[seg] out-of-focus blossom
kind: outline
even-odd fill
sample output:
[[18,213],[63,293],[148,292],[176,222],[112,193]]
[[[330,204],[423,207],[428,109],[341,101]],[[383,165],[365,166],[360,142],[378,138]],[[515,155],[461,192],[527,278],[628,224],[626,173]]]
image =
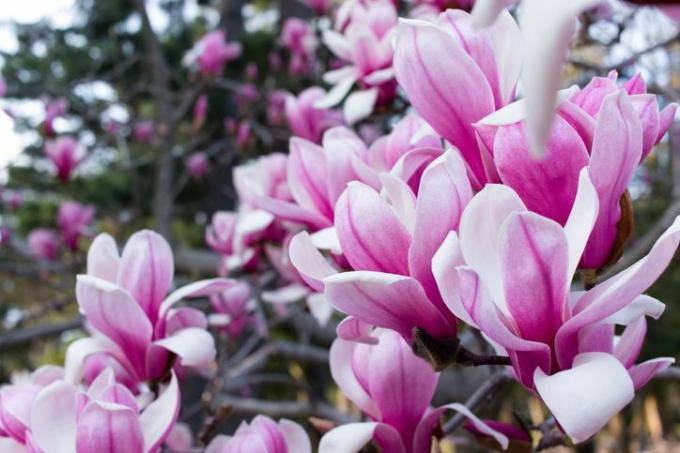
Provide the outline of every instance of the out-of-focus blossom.
[[43,125],[44,132],[47,137],[51,137],[55,136],[54,121],[65,114],[69,107],[69,103],[67,99],[63,98],[57,98],[47,103],[46,108],[45,119]]
[[392,43],[397,23],[397,11],[393,2],[389,0],[353,0],[344,3],[336,16],[336,28],[341,31],[325,30],[323,36],[323,41],[332,52],[346,64],[342,67],[328,72],[324,75],[324,80],[333,86],[326,96],[316,102],[316,108],[330,108],[340,103],[352,89],[356,82],[361,89],[349,95],[342,106],[345,123],[352,124],[371,114],[377,104],[390,102],[394,98],[396,91],[392,61],[394,53]]
[[2,197],[7,206],[11,210],[17,210],[23,205],[24,201],[24,197],[22,193],[18,191],[14,190],[6,190],[2,193]]
[[70,136],[62,136],[55,139],[46,141],[44,147],[45,156],[51,161],[55,168],[57,176],[63,183],[67,183],[71,178],[72,174],[85,158],[86,154],[85,148],[77,142],[75,138]]
[[72,382],[78,382],[82,375],[84,361],[90,355],[104,352],[115,358],[138,383],[160,378],[171,367],[205,368],[212,363],[215,353],[214,339],[206,330],[207,320],[203,313],[191,307],[174,308],[180,300],[189,297],[205,297],[231,287],[235,282],[220,278],[200,281],[180,288],[169,294],[174,272],[173,256],[169,245],[159,234],[146,230],[132,235],[120,256],[113,238],[105,234],[99,235],[94,241],[88,253],[87,274],[77,277],[76,295],[80,309],[94,333],[92,337],[78,340],[70,345],[66,357],[67,378]]
[[186,162],[186,167],[189,174],[195,179],[201,179],[208,173],[210,169],[209,165],[209,161],[207,157],[204,153],[200,152],[196,152],[187,157]]
[[475,2],[475,0],[413,0],[409,1],[414,5],[413,9],[410,11],[409,16],[416,19],[421,19],[436,20],[436,17],[441,13],[449,9],[460,9],[468,11],[471,9]]
[[280,55],[279,54],[275,52],[271,52],[268,56],[268,61],[270,69],[274,72],[278,72],[282,70],[283,68],[283,62]]
[[27,239],[29,253],[36,258],[43,259],[49,261],[54,261],[57,259],[58,247],[58,238],[56,234],[53,230],[42,228],[37,228],[30,232]]
[[244,282],[240,282],[223,292],[210,295],[210,300],[214,313],[209,316],[209,320],[210,324],[225,332],[233,339],[239,338],[246,327],[251,326],[256,326],[256,319],[252,309],[251,298],[251,290],[248,284]]
[[79,240],[83,235],[88,235],[90,226],[95,217],[95,210],[94,206],[86,205],[73,201],[65,201],[59,207],[57,217],[57,224],[60,230],[61,236],[64,243],[70,250],[74,251],[78,250]]
[[435,23],[416,20],[401,19],[396,38],[394,66],[397,78],[415,109],[436,132],[458,148],[470,169],[473,186],[478,190],[487,182],[497,182],[498,178],[487,156],[478,146],[472,124],[514,100],[515,90],[521,67],[521,42],[519,29],[511,15],[506,12],[489,28],[477,31],[472,27],[470,15],[462,10],[450,10],[441,14]]
[[290,50],[291,53],[299,55],[307,59],[313,58],[316,49],[318,45],[318,41],[312,23],[303,19],[293,17],[285,20],[282,28],[280,40],[283,46]]
[[586,166],[597,191],[600,203],[599,215],[579,267],[597,269],[619,258],[625,235],[621,237],[619,221],[630,214],[622,208],[621,199],[638,166],[669,128],[677,107],[674,103],[660,112],[655,95],[645,94],[645,85],[640,76],[633,77],[622,89],[616,86],[616,74],[608,78],[595,78],[585,88],[570,95],[559,105],[545,149],[546,153],[543,160],[533,159],[526,130],[524,102],[520,101],[480,121],[476,126],[482,151],[495,168],[500,180],[515,190],[529,209],[564,225],[571,211],[577,188],[580,169]]
[[372,440],[385,452],[394,453],[400,452],[427,453],[433,450],[432,445],[433,434],[443,413],[448,409],[457,411],[468,417],[477,430],[495,438],[506,449],[509,441],[506,436],[494,430],[476,417],[463,405],[455,403],[435,409],[429,407],[436,388],[438,377],[429,364],[414,354],[409,344],[393,331],[381,330],[372,333],[372,345],[346,341],[340,338],[335,340],[330,350],[330,362],[331,374],[342,391],[370,418],[370,422],[345,424],[333,429],[323,436],[319,448],[319,453],[331,453],[357,451]]
[[246,65],[246,75],[247,79],[251,81],[255,81],[258,77],[259,76],[259,72],[257,64],[253,62],[251,62]]
[[286,111],[285,111],[287,99],[289,95],[288,92],[281,90],[273,90],[267,93],[267,104],[266,111],[268,124],[275,126],[281,126],[285,124],[286,120]]
[[[642,294],[659,276],[670,262],[680,241],[680,218],[658,239],[648,255],[627,269],[587,291],[570,291],[571,282],[598,216],[599,199],[585,168],[580,174],[580,183],[574,206],[565,226],[527,210],[519,196],[508,186],[488,185],[472,199],[462,216],[459,235],[451,232],[433,259],[433,271],[446,304],[460,319],[483,332],[501,352],[509,355],[517,379],[528,388],[536,390],[565,432],[577,442],[584,441],[598,431],[621,409],[632,400],[635,390],[643,386],[658,372],[675,361],[671,358],[659,358],[635,365],[646,331],[645,316],[659,317],[665,306],[656,299]],[[627,326],[619,338],[615,337],[615,325]],[[584,404],[591,409],[583,412]]]
[[208,98],[206,94],[202,94],[204,95],[199,96],[194,105],[193,111],[193,115],[192,130],[195,133],[200,130],[203,126],[205,122],[207,114],[208,104]]
[[283,418],[277,423],[269,417],[258,415],[249,423],[243,422],[232,436],[220,435],[213,439],[206,449],[206,453],[237,453],[241,452],[256,453],[312,453],[311,444],[307,434],[301,426],[294,422]]
[[174,426],[168,435],[165,441],[166,447],[173,453],[191,453],[193,450],[193,435],[188,425],[184,423],[178,422]]
[[[354,271],[338,273],[323,259],[308,232],[299,233],[292,241],[290,247],[290,259],[307,283],[325,296],[339,310],[365,323],[394,330],[410,343],[415,327],[423,328],[432,336],[440,338],[455,337],[457,321],[442,300],[431,269],[432,258],[449,231],[456,230],[463,210],[472,195],[463,160],[452,149],[433,161],[424,169],[412,170],[422,174],[416,192],[403,180],[391,174],[382,174],[383,196],[373,188],[360,182],[350,182],[335,205],[334,219],[337,247]],[[418,153],[412,157],[423,158]]]
[[240,87],[236,94],[236,102],[241,112],[242,111],[248,111],[254,102],[258,101],[259,93],[257,86],[252,83],[246,83]]
[[0,246],[4,246],[8,244],[11,238],[12,232],[11,228],[7,226],[1,226],[0,229]]
[[246,148],[249,144],[251,140],[251,125],[249,121],[244,120],[239,123],[237,128],[235,140],[237,147],[242,148]]
[[[0,440],[5,440],[6,444],[0,443],[0,447],[11,444],[18,446],[25,445],[31,437],[31,414],[34,401],[43,388],[63,378],[64,372],[62,368],[53,366],[43,366],[32,372],[30,376],[24,378],[14,375],[12,384],[0,387]],[[7,450],[13,452],[22,450]]]
[[326,93],[322,88],[316,87],[312,87],[304,90],[296,97],[291,95],[286,98],[285,105],[285,111],[289,127],[294,135],[318,144],[320,143],[324,132],[332,127],[342,125],[342,115],[339,111],[331,109],[321,109],[314,106],[315,102],[324,97]]
[[69,452],[88,453],[113,452],[152,453],[158,451],[172,428],[179,412],[180,402],[179,386],[174,372],[168,385],[153,402],[141,410],[133,394],[123,385],[116,383],[111,369],[101,373],[85,392],[69,382],[60,379],[46,386],[36,395],[30,411],[30,437],[26,443],[29,450],[50,453],[65,453]]
[[133,127],[133,136],[134,140],[140,143],[146,143],[150,142],[154,138],[155,132],[155,123],[151,120],[143,120],[135,123]]
[[217,30],[208,33],[201,38],[190,51],[185,56],[184,63],[188,65],[197,63],[200,70],[203,74],[210,76],[216,76],[223,72],[225,64],[237,58],[241,55],[242,49],[241,44],[235,41],[227,42],[225,31]]
[[115,120],[109,120],[104,123],[104,130],[108,133],[112,135],[118,135],[121,131],[122,127],[121,123]]

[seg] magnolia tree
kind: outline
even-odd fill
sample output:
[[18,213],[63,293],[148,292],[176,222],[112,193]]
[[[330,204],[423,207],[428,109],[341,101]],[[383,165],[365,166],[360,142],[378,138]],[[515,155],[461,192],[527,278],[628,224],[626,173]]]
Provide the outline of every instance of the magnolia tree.
[[[25,51],[5,55],[4,105],[28,145],[8,171],[2,218],[3,272],[32,285],[29,307],[5,304],[0,354],[31,350],[30,360],[15,357],[0,370],[8,380],[0,389],[0,452],[72,453],[170,451],[320,453],[425,453],[452,448],[532,452],[560,445],[590,447],[651,380],[678,378],[673,346],[668,356],[641,355],[649,318],[660,319],[666,305],[646,293],[670,265],[680,241],[679,172],[672,148],[677,95],[671,45],[680,39],[673,21],[680,6],[659,1],[661,9],[640,8],[641,1],[467,1],[317,0],[277,6],[167,2],[160,13],[141,0],[122,7],[80,2],[80,18],[64,31],[44,23],[18,29]],[[51,354],[36,356],[32,343],[56,335]],[[30,50],[45,40],[59,50],[47,55]],[[41,117],[25,107],[31,102],[45,108]],[[636,219],[645,233],[631,236]],[[83,77],[83,56],[93,65]],[[631,448],[625,438],[613,451]]]

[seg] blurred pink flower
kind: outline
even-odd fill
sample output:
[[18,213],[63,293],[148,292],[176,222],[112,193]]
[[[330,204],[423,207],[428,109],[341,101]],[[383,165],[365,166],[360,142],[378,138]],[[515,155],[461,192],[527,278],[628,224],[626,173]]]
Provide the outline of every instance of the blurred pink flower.
[[16,190],[6,190],[1,194],[4,200],[10,210],[17,210],[23,205],[24,201],[24,197],[22,193]]
[[51,137],[55,136],[54,121],[65,114],[69,107],[69,103],[67,99],[63,98],[58,98],[48,102],[46,105],[46,111],[43,126],[44,132],[47,137]]
[[243,331],[248,325],[255,326],[255,317],[250,303],[251,289],[247,283],[243,282],[239,282],[232,287],[222,292],[210,295],[210,300],[214,313],[209,316],[209,323],[220,330],[227,333],[231,339],[235,339],[239,338]]
[[27,239],[29,252],[32,256],[49,261],[56,261],[58,249],[58,239],[56,233],[50,229],[38,228],[30,232]]
[[95,214],[95,210],[94,206],[84,205],[74,201],[65,201],[59,207],[56,222],[60,230],[63,242],[70,250],[74,251],[78,250],[79,240],[81,236],[90,234],[89,227],[94,219]]
[[227,42],[225,32],[221,30],[217,30],[208,33],[201,38],[185,58],[185,62],[191,64],[196,62],[201,72],[206,75],[212,76],[216,76],[222,73],[226,64],[240,56],[242,49],[241,44],[237,42]]
[[283,46],[289,49],[291,53],[304,57],[306,59],[310,59],[314,57],[314,53],[318,45],[318,41],[312,23],[303,19],[293,17],[286,19],[283,25],[280,39]]
[[208,106],[208,98],[206,94],[202,94],[204,95],[199,96],[194,105],[193,111],[193,115],[192,130],[195,134],[204,124],[206,119]]
[[55,139],[46,141],[44,145],[44,151],[45,155],[53,164],[55,168],[57,176],[61,182],[66,183],[71,179],[72,174],[85,158],[86,154],[85,148],[77,142],[75,138],[71,136],[62,136]]
[[200,152],[196,152],[188,156],[186,160],[186,167],[189,174],[195,179],[201,179],[208,173],[210,169],[210,165],[209,161],[207,157],[204,153]]
[[338,111],[331,109],[321,109],[314,107],[315,102],[323,97],[327,94],[322,88],[316,87],[312,87],[304,90],[296,97],[289,95],[285,102],[285,111],[289,127],[294,135],[318,144],[320,143],[324,132],[332,127],[342,125],[342,114]]
[[155,125],[153,120],[142,120],[136,122],[133,127],[133,137],[135,141],[142,143],[148,143],[154,138],[155,130]]

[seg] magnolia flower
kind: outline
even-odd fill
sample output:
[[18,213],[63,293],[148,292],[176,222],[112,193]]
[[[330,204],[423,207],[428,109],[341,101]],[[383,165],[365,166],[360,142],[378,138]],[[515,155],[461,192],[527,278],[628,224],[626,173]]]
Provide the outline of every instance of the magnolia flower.
[[240,282],[220,293],[211,294],[209,297],[214,313],[209,316],[209,322],[235,339],[239,337],[248,325],[255,325],[251,301],[251,288],[246,282]]
[[55,168],[58,177],[63,183],[67,183],[70,179],[73,172],[82,162],[86,156],[85,148],[76,141],[76,139],[70,136],[63,136],[55,139],[46,141],[44,147],[45,156],[51,161]]
[[621,249],[618,225],[622,217],[621,199],[638,166],[669,128],[677,106],[673,104],[660,112],[654,95],[644,94],[644,83],[639,76],[632,79],[621,89],[615,87],[615,74],[610,78],[596,78],[585,88],[572,94],[560,104],[542,160],[533,160],[524,120],[524,102],[520,101],[483,119],[476,125],[478,140],[485,155],[489,156],[489,169],[494,166],[500,180],[515,190],[529,209],[564,225],[571,211],[577,188],[579,171],[586,166],[598,194],[600,204],[599,215],[588,244],[581,259],[580,267],[597,269],[618,259]]
[[67,379],[76,383],[82,375],[84,359],[93,354],[104,352],[115,358],[138,383],[163,376],[177,357],[176,366],[204,368],[212,363],[215,353],[214,339],[206,330],[207,320],[201,311],[188,307],[174,308],[175,304],[185,297],[204,297],[224,290],[234,285],[233,281],[220,278],[200,281],[181,288],[168,295],[174,275],[173,255],[169,245],[159,234],[147,230],[131,235],[120,257],[114,240],[104,233],[96,238],[89,250],[87,274],[77,277],[76,296],[80,309],[94,333],[93,337],[79,340],[71,344],[66,355]]
[[67,99],[63,98],[57,98],[47,103],[45,108],[46,112],[43,127],[46,136],[50,137],[55,136],[54,121],[65,114],[69,107],[69,103]]
[[87,234],[90,225],[94,219],[95,211],[95,207],[88,205],[84,205],[74,201],[68,201],[62,203],[59,207],[57,218],[57,224],[60,229],[63,241],[67,247],[74,251],[78,249],[78,243],[81,236]]
[[193,446],[194,442],[193,435],[189,426],[184,423],[178,422],[172,429],[165,440],[165,444],[170,451],[174,453],[189,453],[193,451]]
[[49,261],[54,261],[57,259],[58,245],[58,241],[56,233],[51,230],[43,228],[37,228],[30,232],[27,239],[29,252],[32,256]]
[[439,419],[447,409],[453,409],[468,417],[478,430],[494,437],[506,449],[509,442],[504,435],[490,428],[462,405],[456,403],[431,410],[430,404],[436,388],[438,377],[429,364],[414,354],[408,344],[394,332],[382,330],[374,333],[373,345],[350,342],[337,338],[330,349],[330,362],[331,374],[341,390],[350,399],[370,418],[370,422],[346,424],[333,429],[322,437],[319,448],[319,453],[349,453],[358,451],[372,440],[386,453],[429,453],[432,449],[432,438]]
[[195,179],[201,179],[208,173],[210,169],[209,165],[209,161],[207,157],[204,153],[200,152],[196,152],[188,156],[185,162],[188,173]]
[[330,109],[321,109],[314,106],[316,101],[323,98],[327,93],[321,88],[317,87],[310,87],[301,92],[297,97],[291,95],[287,96],[285,103],[285,112],[288,124],[293,134],[294,135],[315,143],[320,143],[323,135],[325,131],[331,128],[342,124],[342,114],[336,110]]
[[17,210],[23,205],[24,201],[24,197],[22,193],[18,191],[14,190],[7,190],[2,192],[2,197],[5,202],[10,210]]
[[273,90],[267,93],[267,108],[266,106],[267,122],[273,126],[281,126],[285,124],[286,120],[286,105],[289,94],[283,90]]
[[142,143],[146,143],[150,142],[153,138],[155,133],[155,123],[151,120],[144,120],[136,122],[133,128],[133,137],[135,141]]
[[223,71],[225,64],[239,57],[242,50],[241,44],[237,42],[226,42],[226,32],[221,30],[217,30],[208,33],[201,38],[185,56],[183,63],[189,65],[197,63],[200,70],[203,74],[210,76],[218,75]]
[[124,386],[115,382],[112,371],[103,371],[85,392],[65,380],[56,381],[42,389],[35,398],[30,413],[31,435],[29,451],[38,451],[46,453],[98,453],[102,452],[151,453],[158,451],[175,423],[180,408],[180,393],[177,379],[173,373],[170,382],[155,400],[142,410],[131,392]]
[[235,139],[237,147],[242,148],[246,148],[251,140],[251,125],[249,121],[244,120],[239,123]]
[[282,45],[290,50],[292,54],[296,54],[306,59],[313,59],[315,51],[318,45],[318,41],[312,24],[308,21],[303,19],[293,17],[286,19],[283,25],[280,38]]
[[435,131],[459,149],[469,168],[473,185],[477,190],[486,183],[499,181],[493,167],[489,168],[489,157],[478,147],[472,124],[514,100],[515,89],[520,72],[521,62],[519,54],[521,47],[519,30],[513,18],[506,12],[488,29],[476,30],[472,27],[470,15],[462,10],[450,10],[440,15],[436,23],[405,19],[400,20],[396,35],[394,66],[397,79],[415,109]]
[[258,415],[249,423],[243,422],[233,436],[219,435],[211,441],[207,448],[205,453],[237,453],[241,452],[256,453],[312,453],[311,445],[308,436],[302,427],[296,423],[286,419],[282,419],[277,423],[269,417]]
[[[580,172],[580,184],[572,210],[565,226],[528,210],[518,195],[508,186],[488,185],[472,199],[462,216],[459,235],[451,231],[432,261],[432,268],[445,302],[455,315],[470,325],[479,329],[503,352],[509,355],[517,379],[529,389],[535,390],[551,411],[564,431],[577,442],[584,441],[598,431],[621,409],[632,400],[635,390],[643,386],[659,371],[670,365],[675,359],[661,358],[634,365],[645,335],[645,315],[659,317],[665,306],[657,300],[642,294],[659,276],[671,260],[680,241],[680,218],[658,239],[648,255],[629,268],[587,291],[571,291],[571,281],[598,217],[599,199],[586,169]],[[614,325],[627,326],[619,338],[614,337]]]
[[336,27],[341,31],[325,30],[323,36],[323,42],[337,57],[347,64],[343,67],[327,72],[323,79],[334,86],[325,97],[316,102],[315,108],[330,108],[340,103],[350,91],[356,82],[361,90],[353,93],[346,99],[342,110],[346,124],[352,124],[364,118],[372,113],[376,103],[389,102],[394,98],[396,87],[392,65],[393,53],[392,40],[397,22],[397,11],[393,2],[389,0],[353,0],[344,2],[336,17]]
[[429,164],[422,172],[417,193],[401,179],[389,174],[383,174],[383,198],[374,188],[359,182],[351,182],[337,201],[334,221],[337,246],[354,272],[337,273],[323,258],[307,232],[299,233],[292,241],[290,247],[290,259],[307,283],[325,296],[339,310],[365,323],[395,330],[410,342],[414,327],[424,328],[431,336],[446,338],[456,336],[456,319],[445,306],[437,288],[431,269],[432,257],[449,231],[457,229],[461,214],[472,195],[464,163],[455,151],[451,150]]
[[[522,4],[521,29],[524,37],[522,81],[527,105],[527,139],[534,156],[541,156],[546,152],[545,146],[549,139],[560,82],[562,67],[573,34],[576,17],[583,12],[606,2],[606,0],[524,0]],[[520,0],[477,0],[473,11],[474,25],[483,27],[491,25],[507,6],[515,4]],[[665,6],[661,8],[672,18],[677,12],[677,6]],[[656,3],[650,0],[649,4]],[[646,3],[638,1],[634,3]]]

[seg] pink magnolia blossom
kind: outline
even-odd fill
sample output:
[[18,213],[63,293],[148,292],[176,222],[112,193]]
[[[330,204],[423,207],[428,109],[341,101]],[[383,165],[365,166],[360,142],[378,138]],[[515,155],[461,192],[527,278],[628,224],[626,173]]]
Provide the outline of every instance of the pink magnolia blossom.
[[342,114],[338,111],[331,109],[321,109],[314,106],[316,101],[323,98],[327,93],[321,88],[317,87],[310,87],[301,92],[297,97],[291,95],[286,98],[285,105],[285,112],[289,127],[294,135],[315,143],[320,143],[324,132],[331,128],[342,124]]
[[236,93],[236,101],[238,106],[241,111],[246,111],[250,108],[252,104],[256,102],[259,96],[259,91],[256,85],[252,83],[248,83],[241,85]]
[[26,443],[30,451],[49,453],[98,453],[102,452],[153,453],[159,450],[173,426],[179,412],[180,400],[179,386],[174,373],[168,385],[155,400],[141,410],[133,394],[123,385],[116,383],[111,369],[101,373],[85,392],[65,380],[58,380],[46,386],[35,396],[30,413],[30,437]]
[[293,17],[285,20],[282,28],[280,40],[282,45],[290,50],[290,52],[306,59],[310,59],[314,57],[314,53],[318,45],[318,41],[312,23],[303,19]]
[[143,120],[135,123],[133,127],[133,136],[134,140],[140,143],[147,143],[151,142],[154,137],[155,133],[155,123],[151,120]]
[[455,336],[457,320],[444,305],[430,267],[432,258],[449,231],[457,229],[462,211],[473,195],[463,162],[452,149],[433,161],[423,170],[416,193],[405,181],[393,175],[383,174],[383,197],[371,186],[358,182],[350,182],[336,203],[334,223],[338,248],[354,271],[338,273],[326,262],[306,232],[298,234],[290,244],[290,259],[307,283],[313,288],[323,293],[336,309],[365,323],[394,330],[410,343],[414,327],[424,328],[431,336],[445,338]]
[[58,118],[63,116],[67,111],[69,107],[69,103],[67,99],[63,98],[58,98],[51,101],[46,104],[46,110],[43,128],[46,136],[51,137],[55,136],[54,121]]
[[251,303],[251,288],[246,282],[240,282],[222,292],[210,295],[210,301],[214,312],[209,318],[210,324],[215,326],[226,333],[232,338],[239,338],[244,330],[248,325],[255,326],[256,324]]
[[274,72],[278,72],[282,70],[283,68],[283,62],[280,55],[276,52],[271,52],[268,56],[268,60],[269,68]]
[[99,235],[89,249],[87,274],[77,277],[76,295],[80,309],[94,333],[92,337],[76,341],[68,349],[66,359],[67,379],[76,383],[82,375],[84,362],[89,355],[103,352],[112,356],[138,383],[161,377],[170,366],[204,368],[212,363],[215,353],[214,339],[206,330],[207,320],[201,311],[188,307],[174,308],[180,300],[189,297],[205,297],[233,286],[233,281],[219,278],[192,283],[169,294],[174,272],[173,256],[169,245],[159,234],[146,230],[132,235],[120,256],[113,238],[105,234]]
[[17,210],[23,205],[24,201],[24,197],[22,193],[16,190],[7,190],[2,192],[2,197],[10,210]]
[[239,148],[246,148],[249,144],[251,140],[251,125],[249,121],[243,119],[238,125],[235,138],[236,144]]
[[225,65],[229,62],[239,57],[242,51],[241,43],[232,41],[227,43],[225,31],[217,30],[208,33],[201,38],[185,58],[185,63],[191,64],[196,62],[201,72],[206,75],[211,76],[219,75],[223,70]]
[[253,62],[251,62],[246,65],[246,76],[250,81],[254,81],[258,78],[259,72],[257,64]]
[[286,105],[289,94],[283,90],[273,90],[267,93],[267,108],[266,106],[267,122],[273,126],[281,126],[285,124],[286,120]]
[[343,3],[336,16],[336,28],[340,31],[324,30],[323,41],[330,50],[345,63],[344,67],[330,71],[324,75],[324,80],[333,86],[326,96],[316,102],[316,108],[330,108],[340,103],[357,83],[360,89],[348,96],[343,105],[343,113],[346,124],[352,124],[364,118],[372,113],[376,104],[391,102],[397,90],[392,66],[393,52],[392,41],[397,23],[397,11],[393,2],[389,0],[352,0]]
[[277,423],[269,417],[258,415],[249,423],[243,422],[236,431],[233,436],[219,435],[207,446],[206,453],[238,453],[242,452],[255,453],[312,453],[311,444],[307,434],[301,426],[296,423],[286,419],[282,419]]
[[85,148],[76,141],[76,139],[70,136],[63,136],[55,139],[46,141],[44,147],[45,156],[51,161],[55,168],[57,176],[63,183],[67,183],[71,178],[72,174],[85,158],[86,154]]
[[190,176],[197,180],[202,178],[207,175],[210,170],[210,165],[209,161],[207,157],[204,153],[200,152],[196,152],[187,157],[185,162],[187,170]]
[[172,429],[165,440],[165,444],[170,451],[174,453],[191,453],[193,450],[194,439],[190,427],[185,423],[178,422]]
[[[462,216],[459,235],[450,233],[432,260],[433,271],[446,304],[456,316],[485,333],[502,352],[509,355],[517,379],[528,388],[536,391],[554,415],[565,432],[577,442],[584,441],[604,426],[610,418],[632,400],[635,390],[643,386],[659,371],[670,365],[675,359],[661,358],[635,365],[645,334],[645,315],[659,317],[665,306],[656,299],[642,294],[659,276],[671,260],[680,241],[680,219],[676,219],[672,226],[658,239],[648,255],[629,268],[587,291],[571,291],[571,282],[598,216],[599,200],[596,190],[585,169],[580,172],[580,184],[572,211],[564,227],[554,221],[529,211],[516,193],[508,186],[488,185],[472,199]],[[618,339],[614,336],[614,325],[625,325],[626,329]]]
[[57,259],[58,247],[58,239],[56,233],[52,230],[41,228],[37,228],[30,232],[27,239],[29,252],[33,257],[49,261],[54,261]]
[[570,95],[559,107],[545,150],[545,159],[536,160],[532,157],[524,120],[523,101],[509,106],[480,121],[476,127],[481,148],[495,167],[500,180],[515,190],[530,210],[564,224],[568,218],[577,191],[579,171],[586,166],[600,199],[600,213],[581,261],[581,267],[597,269],[609,262],[617,236],[617,224],[621,218],[620,201],[638,166],[669,128],[677,107],[673,104],[660,112],[655,96],[644,92],[644,83],[640,77],[633,78],[621,89],[617,88],[614,75],[610,78],[595,78],[587,87]]
[[465,406],[455,403],[435,409],[429,407],[436,388],[438,377],[429,364],[414,354],[409,344],[394,332],[385,330],[374,333],[372,344],[364,344],[346,341],[339,338],[334,341],[330,353],[331,374],[343,393],[349,398],[370,418],[369,422],[342,425],[330,431],[321,438],[319,453],[343,453],[359,451],[363,446],[373,440],[384,453],[430,453],[434,431],[442,414],[449,408],[467,416],[478,430],[494,437],[505,449],[509,442],[504,435],[492,429],[472,414]]
[[521,60],[520,32],[512,16],[506,12],[488,29],[476,30],[472,27],[470,15],[462,10],[450,10],[441,14],[435,23],[401,18],[396,36],[394,67],[397,79],[415,109],[435,131],[459,149],[470,170],[473,187],[479,189],[487,182],[498,182],[493,166],[489,167],[489,157],[478,146],[472,124],[514,100],[515,89],[520,72]]
[[78,250],[79,240],[81,236],[89,234],[89,228],[95,216],[95,210],[94,206],[84,205],[74,201],[65,201],[59,207],[57,218],[57,222],[64,244],[73,251]]

